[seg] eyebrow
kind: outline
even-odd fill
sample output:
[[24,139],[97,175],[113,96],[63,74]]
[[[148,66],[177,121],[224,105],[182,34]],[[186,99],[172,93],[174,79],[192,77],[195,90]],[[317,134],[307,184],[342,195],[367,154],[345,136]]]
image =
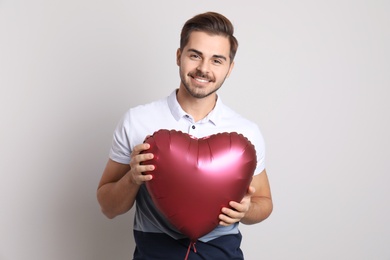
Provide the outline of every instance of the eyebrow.
[[[202,56],[203,54],[203,53],[195,49],[188,49],[189,52],[194,52],[199,55]],[[215,58],[219,58],[224,60],[227,61],[227,58],[226,57],[222,55],[218,55],[214,54],[213,57]]]

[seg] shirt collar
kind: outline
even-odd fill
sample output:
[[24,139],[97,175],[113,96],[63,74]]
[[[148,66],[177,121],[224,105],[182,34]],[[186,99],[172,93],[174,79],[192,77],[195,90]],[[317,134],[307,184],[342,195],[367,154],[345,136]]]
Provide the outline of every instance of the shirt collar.
[[[168,97],[167,101],[168,103],[169,108],[172,114],[176,121],[178,121],[182,118],[184,118],[190,116],[190,115],[183,110],[177,100],[176,93],[177,93],[177,89],[175,89]],[[200,121],[205,123],[209,121],[216,125],[220,122],[220,118],[222,117],[222,108],[223,104],[221,99],[218,95],[217,99],[216,104],[214,108],[205,118]]]

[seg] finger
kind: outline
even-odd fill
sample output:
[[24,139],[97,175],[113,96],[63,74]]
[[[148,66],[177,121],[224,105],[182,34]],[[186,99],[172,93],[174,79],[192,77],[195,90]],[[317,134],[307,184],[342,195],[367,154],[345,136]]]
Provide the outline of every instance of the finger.
[[156,168],[155,167],[154,165],[137,165],[133,168],[134,170],[135,171],[140,174],[144,174],[143,173],[152,171]]
[[255,192],[256,190],[253,186],[249,186],[247,191],[247,195],[248,195],[252,196]]
[[231,224],[223,221],[219,221],[219,225],[224,226],[229,226],[233,224],[232,222]]
[[129,164],[130,164],[130,167],[137,170],[137,171],[141,171],[137,169],[140,165],[147,165],[147,163],[144,164],[143,162],[150,160],[154,158],[154,155],[151,153],[148,153],[144,154],[132,155],[132,157]]
[[224,208],[221,210],[223,214],[221,214],[231,219],[235,222],[239,221],[244,215],[244,213],[242,212],[237,211],[232,209],[226,208]]
[[233,210],[242,214],[243,215],[239,217],[241,218],[244,217],[245,214],[249,211],[251,202],[250,201],[249,197],[248,199],[243,200],[239,203],[233,201],[229,203],[230,206]]
[[145,175],[139,175],[135,177],[136,181],[139,183],[149,181],[153,179],[153,175],[149,174]]
[[219,217],[219,224],[223,226],[228,226],[235,223],[239,221],[239,219],[232,218],[224,214],[220,214]]
[[136,145],[133,149],[132,155],[135,156],[141,153],[141,152],[146,150],[150,148],[150,144],[146,143],[141,143],[143,144]]
[[139,185],[140,185],[145,182],[149,181],[153,179],[153,176],[149,174],[145,175],[140,174],[136,175],[133,175],[132,178],[133,182]]
[[151,153],[147,153],[143,154],[139,154],[133,157],[132,159],[133,163],[137,164],[141,164],[139,163],[150,160],[154,158],[154,155]]
[[242,203],[234,202],[236,201],[231,201],[229,204],[230,207],[235,211],[236,211],[240,212],[245,211],[246,207],[246,205]]

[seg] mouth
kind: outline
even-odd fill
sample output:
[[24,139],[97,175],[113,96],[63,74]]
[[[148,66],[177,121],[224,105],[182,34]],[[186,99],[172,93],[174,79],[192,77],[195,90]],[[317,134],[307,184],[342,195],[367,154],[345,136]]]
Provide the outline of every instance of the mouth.
[[206,78],[193,77],[194,80],[200,83],[208,83],[212,81]]
[[189,76],[195,81],[201,84],[205,84],[208,83],[213,82],[213,79],[210,78],[204,75],[199,75],[199,73],[190,73]]

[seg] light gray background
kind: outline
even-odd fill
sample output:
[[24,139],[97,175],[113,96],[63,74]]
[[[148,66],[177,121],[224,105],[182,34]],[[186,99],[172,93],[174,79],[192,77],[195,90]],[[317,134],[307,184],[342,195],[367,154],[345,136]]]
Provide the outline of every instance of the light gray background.
[[209,10],[221,12],[233,21],[240,44],[235,68],[220,93],[225,102],[260,125],[267,144],[267,167],[273,192],[275,208],[270,218],[261,224],[241,227],[244,237],[243,246],[248,260],[377,259],[390,259],[389,164],[390,131],[389,122],[390,52],[390,2],[377,0],[283,1],[172,1],[12,0],[0,0],[0,174],[0,260],[47,259],[80,260],[130,259],[134,246],[131,230],[133,212],[108,221],[101,213],[94,194],[108,155],[113,129],[123,113],[130,107],[164,97],[179,85],[178,69],[175,63],[175,53],[179,43],[179,31],[186,20],[196,14]]

